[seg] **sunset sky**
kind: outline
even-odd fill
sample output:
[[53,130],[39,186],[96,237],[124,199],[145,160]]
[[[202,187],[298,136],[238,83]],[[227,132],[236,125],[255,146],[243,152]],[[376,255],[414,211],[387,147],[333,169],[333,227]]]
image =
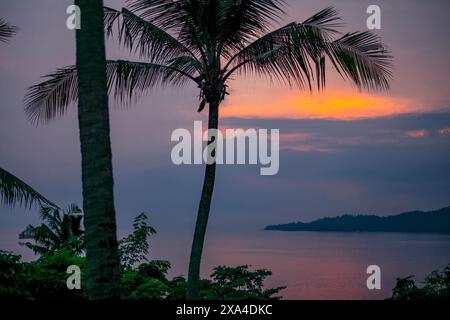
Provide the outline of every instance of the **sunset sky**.
[[[265,225],[351,213],[389,214],[418,209],[428,210],[450,205],[450,63],[448,57],[450,46],[447,23],[450,2],[446,0],[400,0],[394,1],[326,0],[302,1],[289,0],[287,10],[290,20],[301,21],[331,4],[337,7],[345,23],[342,31],[366,30],[367,5],[378,4],[382,11],[382,30],[377,31],[393,53],[395,68],[391,91],[385,92],[360,92],[330,70],[326,91],[322,93],[301,91],[258,78],[237,78],[232,82],[230,93],[221,110],[222,125],[227,127],[281,129],[280,171],[278,175],[265,177],[259,175],[259,166],[219,166],[211,216],[211,230],[234,230],[262,229]],[[23,98],[27,87],[40,81],[40,77],[60,67],[75,64],[75,32],[65,29],[66,7],[74,1],[48,0],[17,0],[0,2],[0,15],[21,29],[8,45],[0,44],[0,165],[27,181],[53,201],[63,206],[73,202],[81,205],[80,152],[76,112],[74,107],[64,118],[37,127],[28,121],[23,110]],[[159,230],[193,230],[202,181],[203,166],[174,166],[170,159],[172,131],[178,128],[193,129],[194,120],[206,120],[206,114],[197,114],[198,90],[193,86],[180,89],[157,88],[142,97],[134,107],[122,108],[111,99],[111,130],[118,228],[129,228],[133,216],[142,211],[149,212],[152,223]],[[38,221],[36,212],[0,207],[0,229],[9,231],[22,229],[29,223]],[[108,40],[107,55],[111,58],[140,59],[118,48],[116,41]],[[108,0],[105,4],[117,9],[123,5],[123,1]]]

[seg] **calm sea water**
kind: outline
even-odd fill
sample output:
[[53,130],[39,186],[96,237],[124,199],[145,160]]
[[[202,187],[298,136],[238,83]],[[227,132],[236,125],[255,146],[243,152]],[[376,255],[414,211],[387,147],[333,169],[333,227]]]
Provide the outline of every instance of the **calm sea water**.
[[[450,261],[450,236],[446,235],[391,233],[343,233],[254,231],[235,233],[208,233],[202,268],[203,276],[209,275],[214,266],[251,264],[253,268],[266,268],[274,273],[267,281],[268,286],[288,286],[281,294],[286,299],[382,299],[390,297],[397,277],[415,276],[419,282],[434,269],[443,269]],[[170,276],[186,274],[191,237],[179,234],[175,237],[161,233],[153,241],[152,256],[172,261],[173,266]],[[371,291],[366,288],[366,268],[370,265],[379,265],[382,273],[382,289]]]
[[[205,277],[211,274],[213,267],[220,265],[252,265],[252,268],[265,268],[272,271],[273,275],[267,279],[266,284],[271,287],[280,286],[288,286],[280,294],[286,299],[384,299],[390,297],[396,278],[415,275],[419,282],[433,270],[442,269],[450,262],[450,235],[387,233],[336,233],[314,232],[282,232],[250,230],[238,232],[216,232],[210,230],[207,235],[201,274]],[[168,232],[161,228],[157,235],[151,238],[151,259],[165,259],[171,261],[172,267],[169,276],[186,275],[192,234],[188,231]],[[1,249],[7,249],[23,255],[25,259],[33,258],[28,249],[17,245],[17,233],[2,232],[0,236]],[[382,290],[369,291],[366,286],[366,268],[370,265],[377,265],[381,267],[382,275]]]

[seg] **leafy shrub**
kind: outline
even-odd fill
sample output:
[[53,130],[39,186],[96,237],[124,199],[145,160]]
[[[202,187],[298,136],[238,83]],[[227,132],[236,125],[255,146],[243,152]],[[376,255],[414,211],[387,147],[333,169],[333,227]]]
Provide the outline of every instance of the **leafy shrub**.
[[156,230],[147,223],[148,218],[145,213],[140,213],[134,220],[133,228],[133,232],[129,235],[123,239],[119,241],[119,249],[121,257],[121,262],[124,268],[131,268],[138,263],[143,261],[147,261],[147,257],[149,248],[149,244],[147,238],[151,235],[156,234]]
[[15,298],[34,299],[83,299],[85,295],[83,290],[68,290],[66,283],[68,275],[66,272],[68,266],[72,265],[76,265],[80,267],[83,280],[86,266],[86,259],[75,254],[69,249],[62,249],[50,254],[44,254],[38,260],[31,262],[21,262],[21,256],[15,255],[2,251],[0,253],[0,263],[2,266],[0,276],[0,295],[5,298],[11,299]]
[[258,269],[254,271],[250,271],[248,265],[234,267],[220,266],[215,268],[210,280],[203,280],[202,288],[203,297],[206,299],[221,300],[259,300],[280,299],[281,297],[273,296],[286,287],[281,287],[266,289],[264,289],[264,282],[266,277],[272,275],[272,272],[265,269]]
[[[0,250],[0,297],[11,299],[61,299],[70,300],[87,298],[83,283],[86,283],[86,258],[82,256],[79,249],[84,247],[82,243],[83,237],[70,231],[73,224],[56,210],[41,210],[45,215],[48,225],[44,224],[38,227],[28,226],[27,239],[32,239],[36,242],[27,246],[42,255],[34,262],[21,262],[21,256]],[[180,276],[168,281],[167,274],[171,267],[170,261],[156,260],[148,261],[147,257],[149,249],[148,237],[156,233],[155,229],[148,224],[146,213],[142,213],[134,219],[133,232],[119,242],[119,249],[121,256],[122,271],[121,288],[121,299],[128,300],[180,300],[185,299],[186,286],[186,279]],[[270,271],[263,269],[250,271],[248,265],[234,267],[221,266],[214,269],[211,279],[201,280],[201,298],[206,299],[222,299],[226,300],[255,299],[279,299],[275,296],[283,287],[264,289],[264,282],[266,277],[271,275]],[[81,270],[81,277],[82,281],[81,290],[68,290],[66,283],[68,275],[66,271],[69,265],[77,265]],[[73,246],[70,240],[75,238],[81,241],[81,246]],[[54,234],[59,234],[61,230],[66,230],[66,236],[62,237],[50,236]]]
[[391,299],[396,300],[443,300],[441,299],[450,300],[450,264],[442,271],[434,271],[429,275],[425,279],[422,287],[418,287],[413,279],[413,275],[405,278],[398,278],[395,288],[393,290],[393,294]]

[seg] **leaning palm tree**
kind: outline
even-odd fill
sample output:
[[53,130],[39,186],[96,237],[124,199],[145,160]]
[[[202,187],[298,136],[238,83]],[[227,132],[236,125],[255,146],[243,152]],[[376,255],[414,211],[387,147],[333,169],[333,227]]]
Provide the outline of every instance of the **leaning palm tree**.
[[5,170],[0,167],[0,203],[8,206],[12,206],[16,205],[23,206],[29,208],[34,204],[45,205],[57,208],[59,207],[46,198],[32,187],[16,176]]
[[6,42],[8,42],[10,37],[11,37],[16,33],[18,28],[9,24],[2,18],[0,18],[0,42],[8,43]]
[[55,252],[56,250],[67,248],[78,254],[82,253],[84,248],[83,233],[81,227],[82,211],[77,205],[71,204],[64,210],[53,208],[55,207],[42,206],[40,210],[40,215],[43,222],[41,225],[37,226],[28,225],[24,231],[19,235],[19,239],[24,240],[33,240],[19,243],[31,249],[36,254],[42,255]]
[[[377,89],[388,89],[390,84],[392,61],[390,54],[377,36],[370,32],[357,32],[341,34],[339,30],[341,21],[334,8],[327,8],[300,23],[295,22],[273,28],[284,13],[282,0],[129,0],[129,8],[118,11],[105,7],[104,21],[108,35],[118,34],[119,42],[141,57],[142,61],[107,60],[107,71],[109,90],[120,102],[127,102],[135,96],[157,85],[168,85],[179,86],[191,83],[199,88],[199,113],[208,106],[209,116],[209,129],[217,129],[219,124],[219,107],[226,97],[231,80],[238,75],[259,75],[302,89],[312,90],[315,83],[320,90],[325,87],[326,63],[330,63],[344,79],[349,79],[360,88]],[[73,66],[60,69],[49,75],[47,80],[30,88],[26,102],[26,112],[33,121],[46,121],[62,115],[77,96],[76,80],[79,71]],[[189,265],[187,299],[198,299],[200,266],[205,234],[210,210],[216,172],[215,149],[215,139],[210,137],[208,147],[211,158],[206,166]]]

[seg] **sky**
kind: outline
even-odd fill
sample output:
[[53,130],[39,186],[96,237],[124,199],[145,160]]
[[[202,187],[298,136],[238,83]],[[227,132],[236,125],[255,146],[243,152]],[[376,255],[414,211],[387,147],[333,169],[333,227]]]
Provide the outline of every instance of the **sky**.
[[[286,9],[288,16],[284,22],[301,21],[329,5],[335,5],[346,23],[342,31],[366,30],[366,8],[371,4],[380,5],[382,15],[382,29],[377,31],[393,53],[395,68],[391,91],[385,92],[360,92],[334,74],[327,79],[327,89],[323,94],[303,92],[258,78],[238,78],[232,82],[229,96],[221,108],[222,126],[227,127],[280,129],[280,170],[277,176],[260,176],[257,166],[219,166],[210,219],[210,231],[262,229],[265,225],[298,221],[310,221],[317,218],[345,214],[371,214],[386,215],[412,210],[430,210],[450,205],[450,72],[449,58],[450,40],[447,34],[447,15],[450,5],[446,0],[408,0],[386,1],[337,0],[296,1],[289,0]],[[66,9],[73,1],[49,0],[0,1],[0,15],[21,28],[8,45],[0,44],[0,165],[29,183],[53,201],[63,206],[73,203],[82,204],[80,154],[76,108],[72,108],[67,115],[48,124],[37,126],[29,122],[24,113],[23,98],[27,87],[40,81],[40,77],[75,61],[75,33],[65,28]],[[129,229],[134,216],[141,212],[149,212],[151,223],[159,230],[193,230],[203,176],[203,166],[174,166],[170,160],[172,131],[178,128],[193,130],[194,120],[207,120],[205,113],[198,115],[198,89],[189,86],[184,88],[157,88],[144,95],[135,105],[123,108],[111,99],[111,130],[117,218],[120,231]],[[38,223],[37,210],[0,207],[0,247],[7,234],[16,233],[30,223]],[[117,41],[107,40],[107,57],[113,58],[140,59],[118,48]],[[119,9],[124,2],[108,0],[106,5]]]

